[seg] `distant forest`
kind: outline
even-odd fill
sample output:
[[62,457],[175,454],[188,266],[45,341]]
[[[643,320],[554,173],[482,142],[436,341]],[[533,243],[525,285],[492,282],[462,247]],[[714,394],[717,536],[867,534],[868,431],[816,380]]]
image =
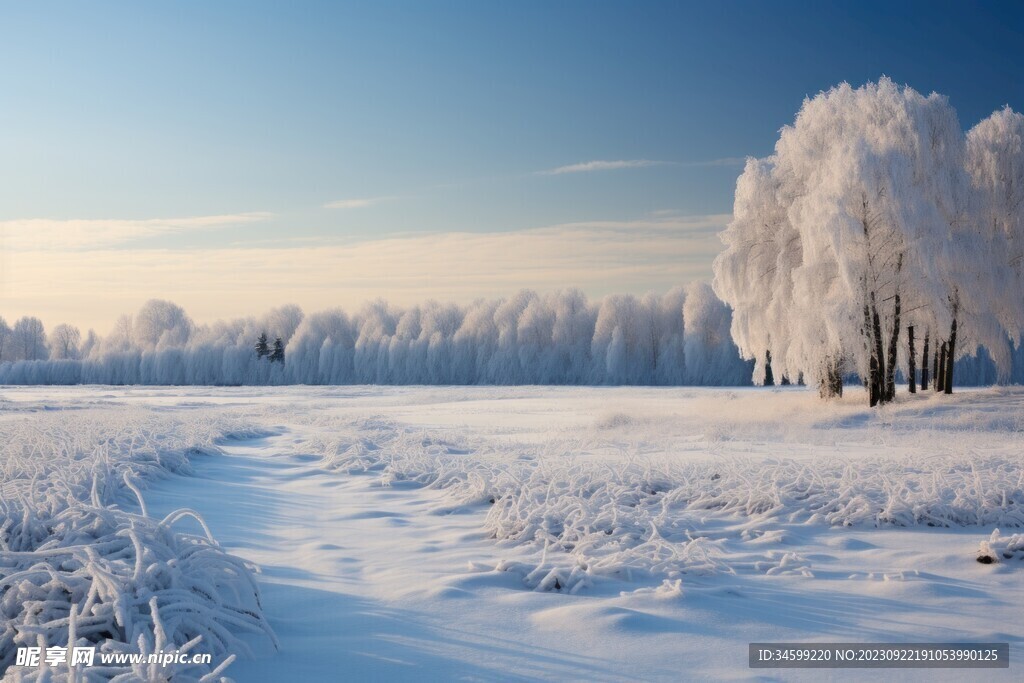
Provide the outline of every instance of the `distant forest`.
[[[0,317],[0,384],[80,384],[231,385],[301,384],[396,384],[751,385],[754,361],[743,360],[730,335],[731,312],[704,282],[656,296],[613,295],[592,303],[577,289],[542,295],[525,290],[507,299],[480,300],[464,306],[431,302],[403,309],[378,300],[351,314],[338,309],[305,315],[297,305],[282,306],[265,315],[196,325],[179,305],[159,300],[148,301],[135,315],[123,315],[106,337],[60,324],[47,333],[39,319],[22,317],[11,328]],[[997,380],[996,368],[984,351],[958,361],[959,384],[991,384]],[[1014,354],[1013,380],[1020,382],[1024,373],[1024,354]],[[800,381],[775,372],[774,383]],[[281,351],[273,361],[278,338]]]

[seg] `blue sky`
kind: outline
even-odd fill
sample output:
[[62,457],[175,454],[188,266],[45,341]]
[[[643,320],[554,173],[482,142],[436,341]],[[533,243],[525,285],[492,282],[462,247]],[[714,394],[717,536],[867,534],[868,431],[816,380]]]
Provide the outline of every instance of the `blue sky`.
[[857,85],[885,74],[920,90],[948,94],[966,128],[1004,103],[1024,110],[1024,7],[1020,3],[778,2],[382,2],[359,3],[10,3],[0,13],[0,315],[39,314],[48,325],[65,320],[105,330],[119,313],[153,296],[175,299],[200,319],[253,313],[290,300],[311,310],[383,296],[406,303],[428,296],[463,300],[530,287],[582,286],[591,295],[666,288],[708,274],[716,227],[726,221],[742,157],[766,155],[805,97],[845,80]]

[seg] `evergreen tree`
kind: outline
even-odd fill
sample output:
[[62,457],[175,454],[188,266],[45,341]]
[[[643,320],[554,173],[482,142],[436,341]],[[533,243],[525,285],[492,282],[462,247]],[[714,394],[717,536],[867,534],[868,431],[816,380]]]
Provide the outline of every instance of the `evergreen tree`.
[[259,337],[255,346],[255,350],[258,358],[262,358],[270,355],[271,353],[268,343],[268,339],[266,334],[264,331]]
[[284,363],[284,348],[283,343],[280,337],[277,337],[274,342],[272,352],[270,355],[270,361]]

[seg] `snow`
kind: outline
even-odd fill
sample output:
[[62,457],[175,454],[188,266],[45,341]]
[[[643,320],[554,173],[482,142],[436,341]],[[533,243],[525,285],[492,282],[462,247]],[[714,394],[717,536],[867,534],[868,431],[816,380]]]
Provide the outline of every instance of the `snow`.
[[[211,653],[217,660],[213,667],[176,666],[163,673],[174,673],[176,680],[215,680],[216,668],[248,649],[237,635],[242,632],[258,633],[273,643],[274,635],[261,613],[258,589],[245,562],[222,551],[198,515],[187,508],[150,517],[139,487],[159,476],[188,469],[189,459],[225,436],[228,423],[165,416],[137,407],[97,408],[89,402],[58,405],[6,404],[0,412],[0,437],[2,441],[0,505],[0,664],[6,669],[14,663],[16,647],[96,645],[104,652],[156,653],[175,650]],[[98,667],[90,675],[104,673],[118,680],[150,679],[153,672],[144,666]],[[72,679],[73,675],[65,664],[54,670],[36,669],[13,671],[19,680]],[[180,521],[189,517],[200,524],[201,534],[180,533]],[[139,515],[124,509],[131,496],[139,506]]]
[[[0,426],[8,433],[61,443],[78,433],[74,454],[103,434],[112,435],[102,461],[111,497],[100,502],[144,532],[176,508],[199,512],[221,551],[254,564],[263,614],[281,644],[278,651],[261,629],[232,628],[232,637],[250,646],[224,672],[238,681],[363,679],[392,680],[616,680],[751,679],[746,643],[757,641],[1010,641],[1014,668],[986,672],[998,680],[1020,678],[1016,653],[1024,637],[1018,606],[1022,601],[1024,473],[1019,447],[1024,426],[1024,389],[1008,388],[963,391],[950,397],[927,392],[870,410],[857,390],[824,404],[813,390],[580,387],[349,387],[205,388],[18,387],[0,389]],[[4,501],[12,499],[7,485],[33,475],[49,483],[47,514],[60,514],[64,489],[84,498],[88,477],[58,457],[46,467],[5,446]],[[150,522],[142,522],[134,493],[114,481],[128,468],[144,499]],[[960,678],[955,670],[902,670],[908,680]],[[183,518],[173,528],[193,540],[207,537],[199,523]],[[818,680],[822,671],[778,670],[785,680]],[[128,433],[146,437],[138,453],[116,447]],[[857,680],[864,672],[829,670],[830,679]]]

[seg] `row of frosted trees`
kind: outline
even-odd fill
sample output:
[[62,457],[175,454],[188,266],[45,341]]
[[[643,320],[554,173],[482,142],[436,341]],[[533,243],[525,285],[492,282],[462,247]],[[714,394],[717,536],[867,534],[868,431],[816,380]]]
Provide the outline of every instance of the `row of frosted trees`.
[[[246,318],[198,326],[176,304],[156,300],[148,302],[135,316],[124,316],[104,339],[91,332],[72,348],[47,360],[31,359],[0,363],[0,384],[241,384],[541,384],[748,385],[753,364],[742,360],[730,336],[730,311],[704,282],[661,295],[613,295],[592,303],[577,289],[542,295],[525,290],[507,299],[480,300],[465,306],[432,302],[410,307],[396,307],[384,301],[373,302],[351,315],[339,309],[304,315],[297,306],[277,308],[262,318]],[[282,340],[283,363],[260,362],[252,340],[265,335]]]
[[1024,117],[1005,107],[964,133],[954,109],[941,94],[924,95],[884,79],[855,89],[846,83],[805,101],[793,125],[784,127],[771,157],[749,160],[737,183],[733,219],[722,236],[726,247],[714,263],[714,290],[733,310],[731,334],[744,358],[755,360],[754,382],[763,381],[766,360],[770,358],[775,372],[817,383],[824,398],[841,394],[844,379],[855,375],[866,385],[871,406],[894,399],[897,373],[907,379],[910,392],[937,380],[944,391],[952,392],[955,360],[985,350],[994,362],[999,380],[1008,379],[1024,328]]

